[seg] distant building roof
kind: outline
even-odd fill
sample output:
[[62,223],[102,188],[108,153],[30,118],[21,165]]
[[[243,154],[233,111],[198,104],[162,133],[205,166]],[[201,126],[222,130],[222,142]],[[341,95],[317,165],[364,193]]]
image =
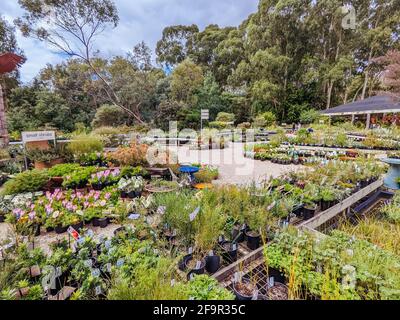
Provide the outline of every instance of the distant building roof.
[[375,96],[362,100],[342,105],[329,109],[321,111],[321,114],[330,116],[339,115],[365,114],[372,113],[400,113],[400,101],[390,96],[382,95],[378,95],[380,96]]

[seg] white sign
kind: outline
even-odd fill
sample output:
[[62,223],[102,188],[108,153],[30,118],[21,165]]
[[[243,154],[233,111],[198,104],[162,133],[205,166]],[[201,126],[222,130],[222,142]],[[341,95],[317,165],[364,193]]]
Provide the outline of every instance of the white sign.
[[209,110],[207,109],[202,109],[201,112],[201,119],[204,120],[208,120],[209,118]]
[[31,132],[22,132],[22,139],[23,143],[38,141],[44,141],[51,140],[55,140],[55,131],[33,131]]

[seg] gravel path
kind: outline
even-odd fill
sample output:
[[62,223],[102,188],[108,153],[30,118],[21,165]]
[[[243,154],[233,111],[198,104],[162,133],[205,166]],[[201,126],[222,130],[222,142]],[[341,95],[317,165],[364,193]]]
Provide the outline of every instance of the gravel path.
[[169,147],[173,150],[177,152],[179,163],[194,163],[209,164],[218,167],[220,175],[220,178],[214,183],[219,184],[229,184],[246,185],[254,182],[258,184],[272,176],[273,177],[277,177],[290,171],[302,169],[302,166],[273,164],[269,161],[259,161],[244,157],[244,143],[230,143],[228,148],[220,150],[189,150],[189,147],[185,146],[179,147]]

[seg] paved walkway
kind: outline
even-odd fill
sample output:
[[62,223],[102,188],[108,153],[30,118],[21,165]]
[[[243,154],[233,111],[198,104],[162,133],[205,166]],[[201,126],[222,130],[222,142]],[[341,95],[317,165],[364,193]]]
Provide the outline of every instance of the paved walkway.
[[220,175],[220,177],[216,183],[221,184],[230,184],[245,185],[253,183],[251,182],[260,183],[270,177],[278,177],[288,172],[302,168],[302,166],[273,164],[269,161],[259,161],[244,157],[244,143],[230,143],[228,148],[220,150],[189,150],[189,147],[185,146],[179,147],[169,147],[173,150],[177,152],[179,163],[194,163],[209,164],[218,167]]

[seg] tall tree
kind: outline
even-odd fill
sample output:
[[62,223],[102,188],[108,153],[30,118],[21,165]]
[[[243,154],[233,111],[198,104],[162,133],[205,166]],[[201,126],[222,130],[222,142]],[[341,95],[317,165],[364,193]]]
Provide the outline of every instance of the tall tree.
[[30,36],[40,40],[45,41],[68,56],[75,57],[83,60],[91,69],[103,84],[106,93],[110,101],[134,117],[140,122],[142,122],[138,114],[122,104],[119,97],[105,77],[96,67],[94,60],[94,39],[105,30],[107,26],[116,27],[119,20],[116,7],[111,0],[46,0],[42,1],[30,0],[19,0],[19,3],[26,12],[22,17],[15,20],[16,25],[19,27],[24,36]]
[[199,31],[198,25],[194,25],[189,26],[179,25],[167,27],[163,30],[162,37],[158,42],[156,47],[157,59],[159,63],[163,63],[169,66],[174,66],[184,61],[193,51],[194,44],[196,35]]

